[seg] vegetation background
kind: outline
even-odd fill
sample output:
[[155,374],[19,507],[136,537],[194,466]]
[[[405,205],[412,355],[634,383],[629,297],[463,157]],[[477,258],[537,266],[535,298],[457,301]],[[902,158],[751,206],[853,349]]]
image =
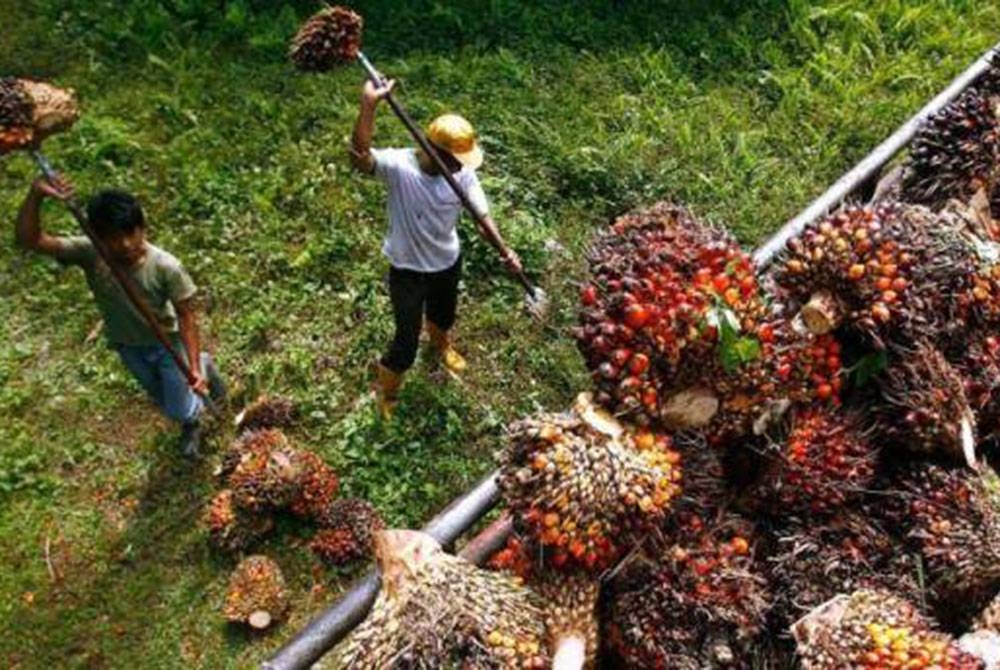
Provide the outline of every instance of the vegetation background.
[[[410,377],[397,423],[381,426],[366,398],[370,364],[391,334],[379,241],[385,225],[383,189],[349,171],[345,149],[356,109],[362,72],[354,68],[323,76],[297,75],[285,59],[287,40],[316,4],[251,0],[0,0],[0,74],[46,78],[79,91],[85,115],[73,131],[50,142],[46,149],[85,194],[109,185],[137,191],[149,212],[153,239],[183,258],[206,295],[205,332],[233,386],[235,406],[263,391],[290,395],[304,411],[294,437],[320,452],[342,475],[344,493],[372,499],[392,525],[415,526],[490,469],[506,422],[541,408],[561,409],[588,381],[569,335],[587,240],[616,213],[663,198],[679,199],[753,245],[807,203],[995,41],[1000,31],[997,3],[947,0],[741,0],[357,1],[366,23],[366,50],[383,70],[402,81],[400,97],[419,120],[454,109],[476,122],[488,155],[482,178],[505,234],[556,303],[550,328],[541,328],[522,316],[519,291],[469,228],[459,338],[472,366],[462,382],[443,384],[422,365]],[[337,572],[316,566],[304,545],[310,530],[290,523],[262,548],[279,559],[296,598],[292,620],[260,639],[226,627],[217,616],[232,560],[211,554],[197,521],[201,504],[214,490],[211,460],[191,469],[178,460],[172,434],[110,352],[87,338],[98,319],[80,274],[15,250],[10,225],[0,250],[0,665],[16,668],[251,668],[337,595],[362,566]],[[34,171],[27,157],[0,160],[0,212],[11,223]],[[379,145],[405,144],[406,134],[384,109],[376,132]],[[72,220],[50,205],[46,220],[52,230],[71,232]],[[231,436],[228,427],[214,441],[219,450]]]

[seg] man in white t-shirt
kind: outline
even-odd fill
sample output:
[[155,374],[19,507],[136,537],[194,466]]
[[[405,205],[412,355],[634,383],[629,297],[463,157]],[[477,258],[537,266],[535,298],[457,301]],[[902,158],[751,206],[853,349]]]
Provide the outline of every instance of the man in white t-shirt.
[[[366,81],[362,94],[359,115],[353,132],[351,153],[353,165],[361,172],[375,175],[388,186],[388,208],[389,228],[382,249],[391,264],[389,285],[395,324],[395,336],[389,350],[380,360],[377,369],[376,388],[380,412],[385,419],[391,418],[405,371],[411,367],[416,357],[422,323],[426,324],[432,347],[445,367],[454,375],[463,371],[467,364],[452,344],[449,332],[455,321],[461,266],[460,244],[456,226],[462,211],[462,204],[432,160],[420,148],[372,150],[376,106],[395,86],[391,80],[383,88]],[[426,130],[427,137],[472,203],[482,224],[484,237],[501,250],[502,262],[510,272],[521,272],[521,260],[504,242],[488,212],[488,203],[475,172],[484,159],[472,126],[463,118],[453,113],[436,118]]]

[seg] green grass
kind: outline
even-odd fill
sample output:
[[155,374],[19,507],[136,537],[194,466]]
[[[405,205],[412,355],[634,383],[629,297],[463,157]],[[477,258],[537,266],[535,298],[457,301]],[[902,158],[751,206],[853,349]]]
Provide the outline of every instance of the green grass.
[[[489,156],[481,175],[502,230],[555,301],[550,327],[541,328],[522,316],[519,294],[485,245],[466,233],[467,264],[458,336],[472,367],[462,383],[443,384],[419,366],[409,378],[398,423],[380,426],[365,399],[370,365],[392,331],[379,244],[384,225],[383,190],[349,171],[344,150],[356,109],[361,72],[353,69],[315,78],[295,74],[284,61],[284,40],[313,5],[254,2],[202,3],[0,0],[0,73],[49,77],[78,90],[86,112],[75,130],[48,143],[47,150],[84,193],[112,184],[138,192],[146,206],[154,240],[183,258],[208,297],[203,327],[240,402],[264,390],[293,396],[304,412],[294,437],[323,454],[341,473],[346,493],[369,497],[393,524],[415,526],[491,468],[506,422],[540,408],[559,409],[586,386],[586,376],[568,335],[586,240],[615,214],[662,197],[682,200],[753,245],[799,210],[999,37],[1000,9],[983,2],[768,2],[569,2],[394,3],[387,0],[357,3],[369,21],[366,49],[382,69],[404,82],[399,96],[419,120],[453,108],[475,121]],[[97,319],[80,274],[14,250],[9,228],[0,251],[0,619],[0,665],[28,668],[251,667],[336,596],[357,570],[331,571],[316,567],[303,544],[309,529],[291,525],[262,548],[280,560],[297,599],[292,621],[268,636],[253,639],[222,624],[217,613],[232,560],[211,554],[195,521],[199,504],[214,488],[210,463],[188,470],[176,459],[171,429],[159,420],[109,351],[83,342]],[[10,222],[33,173],[24,156],[0,160],[0,202]],[[379,145],[406,143],[406,134],[384,109],[376,132]],[[51,229],[70,232],[72,221],[50,206],[46,218]],[[566,251],[545,251],[548,240],[558,241]],[[214,441],[220,449],[231,436],[226,429]]]

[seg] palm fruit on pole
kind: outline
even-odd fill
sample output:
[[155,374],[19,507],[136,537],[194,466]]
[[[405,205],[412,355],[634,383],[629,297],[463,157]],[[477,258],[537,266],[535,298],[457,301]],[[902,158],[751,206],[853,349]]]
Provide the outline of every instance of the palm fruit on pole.
[[826,519],[815,519],[808,515],[791,519],[776,530],[774,550],[768,558],[768,570],[775,596],[772,617],[784,629],[814,608],[841,593],[848,593],[862,589],[888,590],[918,602],[922,594],[917,560],[891,532],[877,522],[865,508],[845,510]]
[[8,77],[0,79],[0,155],[17,150],[37,147],[46,137],[69,128],[79,117],[79,111],[73,90],[60,89],[43,82]]
[[203,515],[203,524],[208,531],[210,544],[221,551],[232,553],[246,550],[274,528],[274,521],[270,515],[245,511],[234,504],[232,490],[224,489],[216,494],[205,508]]
[[964,623],[975,616],[1000,588],[1000,477],[987,465],[980,465],[980,470],[950,469],[931,463],[917,463],[896,472],[889,485],[890,495],[876,511],[885,515],[886,524],[901,531],[909,544],[923,559],[931,601],[939,619],[948,622]]
[[358,559],[372,556],[374,547],[374,534],[386,528],[385,524],[375,507],[367,501],[354,498],[334,500],[315,520],[320,524],[321,528],[310,542],[309,547],[323,562],[332,565],[341,565]]
[[924,616],[910,603],[885,591],[861,590],[848,595],[841,595],[819,606],[793,627],[802,670],[840,670],[847,668],[862,670],[984,670],[981,660],[962,651],[953,638],[936,630],[933,622]]
[[614,576],[609,585],[604,620],[606,640],[624,668],[675,668],[686,670],[739,665],[754,640],[763,630],[770,600],[767,584],[754,558],[754,534],[748,523],[727,515],[705,521],[650,551],[634,555]]
[[292,41],[289,54],[296,66],[303,71],[322,72],[328,71],[339,65],[347,64],[355,60],[360,52],[363,23],[362,17],[349,9],[341,6],[326,7],[311,17],[302,25]]
[[794,414],[785,437],[765,451],[765,467],[756,490],[761,507],[778,516],[800,513],[822,514],[834,511],[860,496],[874,479],[878,452],[856,416],[830,409],[808,409]]
[[223,613],[229,622],[247,624],[256,629],[264,629],[285,618],[290,608],[290,600],[280,568],[272,559],[262,555],[254,555],[242,560],[231,576],[226,594]]
[[711,380],[733,374],[740,365],[757,356],[759,345],[753,336],[765,308],[750,259],[723,230],[703,224],[684,208],[667,203],[660,204],[622,216],[593,244],[589,257],[591,280],[581,290],[580,324],[574,336],[597,385],[597,402],[615,413],[628,413],[640,422],[662,422],[675,429],[706,426],[718,409],[719,395]]
[[546,632],[542,609],[536,595],[509,576],[481,569],[463,559],[447,554],[431,536],[415,531],[389,530],[376,534],[376,556],[381,570],[382,587],[368,616],[334,652],[338,667],[379,670],[457,667],[481,668],[538,669],[550,667],[545,648]]
[[911,350],[901,352],[879,378],[880,396],[883,404],[879,411],[878,430],[892,445],[926,456],[943,456],[959,462],[963,460],[971,467],[975,467],[976,419],[965,392],[965,382],[959,373],[935,347],[923,342]]
[[508,431],[508,445],[500,456],[499,485],[502,497],[513,517],[515,526],[536,545],[548,564],[556,568],[602,571],[616,561],[626,549],[663,520],[679,490],[679,454],[671,448],[670,437],[646,432],[637,438],[629,435],[617,421],[592,405],[589,396],[583,393],[570,411],[560,414],[545,414],[515,422]]

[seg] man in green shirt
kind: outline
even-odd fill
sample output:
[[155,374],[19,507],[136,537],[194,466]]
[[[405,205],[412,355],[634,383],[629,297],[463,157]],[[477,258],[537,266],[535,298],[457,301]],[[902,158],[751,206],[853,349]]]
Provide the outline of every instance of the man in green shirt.
[[223,398],[225,389],[210,355],[201,351],[194,297],[197,288],[176,257],[146,241],[144,214],[138,202],[132,195],[120,191],[106,190],[95,195],[88,204],[88,220],[94,232],[108,249],[114,263],[125,270],[175,346],[187,359],[196,379],[191,384],[132,304],[87,237],[58,237],[42,231],[40,216],[41,203],[46,197],[64,201],[73,194],[72,185],[60,178],[54,185],[41,178],[33,183],[22,207],[16,225],[16,240],[21,247],[53,257],[62,263],[82,267],[102,317],[109,346],[117,352],[124,364],[164,414],[181,425],[181,445],[184,456],[197,457],[201,438],[199,419],[204,407],[203,396]]

